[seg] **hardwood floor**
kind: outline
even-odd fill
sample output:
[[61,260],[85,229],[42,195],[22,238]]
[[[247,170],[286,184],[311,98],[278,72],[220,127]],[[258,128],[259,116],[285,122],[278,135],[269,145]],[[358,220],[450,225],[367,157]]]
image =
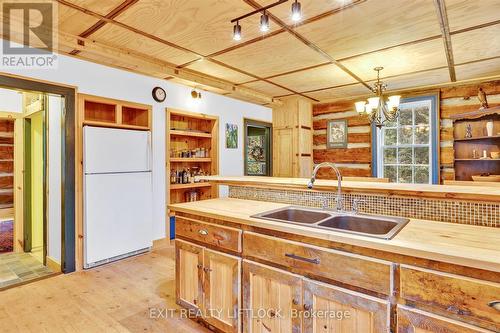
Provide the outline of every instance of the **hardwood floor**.
[[157,314],[166,309],[180,309],[175,303],[175,273],[174,248],[169,246],[165,248],[155,250],[150,253],[82,272],[58,276],[0,292],[0,324],[1,332],[51,332],[97,332],[101,333],[114,332],[173,332],[177,333],[198,332],[211,332],[189,319],[181,318],[178,310],[171,319],[160,316],[151,317],[150,313]]

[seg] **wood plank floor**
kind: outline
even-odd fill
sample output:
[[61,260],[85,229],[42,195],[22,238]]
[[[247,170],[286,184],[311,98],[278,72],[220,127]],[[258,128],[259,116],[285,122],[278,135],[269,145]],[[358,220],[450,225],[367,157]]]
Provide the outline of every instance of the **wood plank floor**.
[[146,254],[89,270],[55,277],[0,292],[0,328],[1,333],[12,332],[86,332],[97,332],[101,333],[114,332],[173,332],[177,333],[198,332],[211,332],[193,321],[180,317],[177,310],[172,318],[151,318],[149,309],[180,309],[175,303],[175,273],[174,248],[169,246]]

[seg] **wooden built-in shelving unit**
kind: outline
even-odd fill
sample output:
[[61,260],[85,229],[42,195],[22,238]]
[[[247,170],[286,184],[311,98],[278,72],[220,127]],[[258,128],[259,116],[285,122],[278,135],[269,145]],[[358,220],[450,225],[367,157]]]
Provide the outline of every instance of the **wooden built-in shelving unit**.
[[[185,202],[186,193],[193,191],[197,192],[198,200],[203,200],[218,197],[218,186],[207,182],[192,183],[184,184],[171,184],[170,177],[172,170],[194,169],[203,171],[212,175],[218,174],[218,138],[219,122],[218,117],[172,109],[167,109],[166,139],[167,137],[166,150],[167,161],[166,166],[166,185],[168,197],[167,202],[174,203]],[[207,155],[206,157],[182,157],[178,156],[182,151],[193,150],[198,148],[203,148]]]
[[[453,115],[454,127],[454,155],[455,179],[461,181],[471,181],[473,175],[479,175],[488,173],[494,175],[500,174],[500,159],[492,159],[490,153],[500,151],[500,107],[493,107],[495,108],[483,109],[471,112]],[[486,126],[487,122],[493,122],[493,136],[488,136],[486,132]],[[471,126],[472,137],[466,138],[466,128],[469,123]],[[487,159],[481,159],[484,149],[487,153]],[[476,159],[473,155],[474,150],[476,151]]]
[[80,106],[83,118],[81,123],[84,125],[107,127],[142,130],[151,130],[151,107],[146,105],[94,96],[84,95],[80,95]]

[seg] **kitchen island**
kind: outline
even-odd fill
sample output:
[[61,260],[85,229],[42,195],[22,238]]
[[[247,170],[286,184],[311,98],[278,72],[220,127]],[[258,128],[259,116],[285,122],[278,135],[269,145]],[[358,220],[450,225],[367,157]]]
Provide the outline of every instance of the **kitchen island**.
[[229,198],[222,198],[192,203],[179,204],[168,206],[176,218],[177,302],[183,307],[200,311],[200,321],[223,332],[391,332],[413,332],[419,329],[429,332],[490,332],[500,330],[500,313],[498,301],[500,297],[500,229],[494,228],[412,219],[394,238],[387,240],[250,217],[256,214],[284,207],[289,204]]

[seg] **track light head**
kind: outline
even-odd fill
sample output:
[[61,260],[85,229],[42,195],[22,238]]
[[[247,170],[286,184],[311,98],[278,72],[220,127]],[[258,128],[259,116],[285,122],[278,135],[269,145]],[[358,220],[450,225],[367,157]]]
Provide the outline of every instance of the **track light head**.
[[260,24],[260,31],[263,32],[268,32],[269,30],[269,16],[264,12],[262,16],[261,15]]
[[301,3],[296,0],[295,1],[292,5],[292,15],[291,17],[294,22],[297,22],[301,20],[302,18]]
[[233,40],[238,41],[240,41],[242,37],[241,34],[241,30],[242,32],[241,25],[240,27],[239,22],[236,22],[233,29]]

